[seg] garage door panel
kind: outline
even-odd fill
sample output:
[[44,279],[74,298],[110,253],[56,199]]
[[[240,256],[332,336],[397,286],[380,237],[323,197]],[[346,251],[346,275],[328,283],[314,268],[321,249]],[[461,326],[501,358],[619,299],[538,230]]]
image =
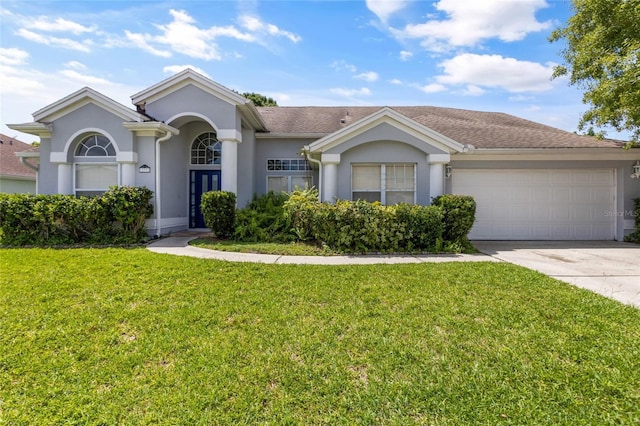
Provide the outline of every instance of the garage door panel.
[[606,211],[614,211],[615,174],[613,169],[595,170],[454,170],[452,188],[454,193],[474,196],[477,203],[477,220],[470,234],[470,239],[540,239],[544,240],[567,239],[585,240],[590,239],[613,239],[615,228],[615,218],[606,215]]

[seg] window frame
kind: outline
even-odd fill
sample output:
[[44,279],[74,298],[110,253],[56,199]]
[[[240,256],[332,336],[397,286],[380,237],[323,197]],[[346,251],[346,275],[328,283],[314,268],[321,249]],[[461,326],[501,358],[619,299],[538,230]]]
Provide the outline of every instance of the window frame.
[[292,184],[292,178],[304,178],[309,180],[309,184],[308,188],[313,188],[313,176],[305,174],[293,174],[289,175],[266,175],[266,192],[268,193],[272,191],[277,192],[277,191],[269,189],[269,178],[287,178],[287,190],[283,190],[281,191],[289,193],[295,190],[295,188]]
[[[189,165],[192,166],[210,167],[215,166],[220,167],[222,164],[222,142],[217,137],[217,131],[207,131],[199,134],[194,138],[189,147]],[[205,146],[205,148],[199,147],[205,143],[201,138],[206,135],[213,135],[213,142]],[[207,162],[207,150],[213,145],[217,145],[220,147],[211,149],[212,154],[211,155],[212,163]],[[198,160],[203,158],[201,154],[204,154],[204,162],[202,163],[198,162]],[[211,136],[207,136],[208,140],[211,141]],[[196,143],[198,143],[198,148],[194,147]]]
[[[417,204],[417,163],[406,163],[402,162],[384,163],[370,163],[351,163],[351,200],[363,199],[354,197],[354,193],[376,193],[380,194],[379,200],[382,205],[387,205],[387,193],[399,193],[403,192],[408,193],[413,192],[413,199],[411,204]],[[387,167],[396,167],[399,166],[405,167],[409,166],[413,167],[413,188],[411,191],[407,190],[389,189],[387,187]],[[378,167],[380,187],[376,189],[372,188],[354,190],[354,168],[363,167]]]
[[78,166],[107,166],[111,167],[115,166],[116,170],[116,186],[121,186],[121,169],[120,164],[114,161],[110,161],[98,162],[93,161],[91,162],[73,162],[73,189],[75,197],[84,195],[78,193],[85,193],[89,192],[94,193],[103,193],[107,191],[113,184],[109,184],[105,187],[99,188],[78,188],[78,184],[77,169]]

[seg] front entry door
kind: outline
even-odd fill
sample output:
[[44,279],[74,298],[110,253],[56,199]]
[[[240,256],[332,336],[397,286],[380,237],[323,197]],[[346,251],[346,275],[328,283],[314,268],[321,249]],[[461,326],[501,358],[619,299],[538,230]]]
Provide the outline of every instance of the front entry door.
[[217,170],[190,170],[190,186],[189,209],[190,213],[189,228],[204,228],[206,227],[202,213],[200,209],[201,198],[204,193],[209,191],[220,190],[221,188],[221,171]]

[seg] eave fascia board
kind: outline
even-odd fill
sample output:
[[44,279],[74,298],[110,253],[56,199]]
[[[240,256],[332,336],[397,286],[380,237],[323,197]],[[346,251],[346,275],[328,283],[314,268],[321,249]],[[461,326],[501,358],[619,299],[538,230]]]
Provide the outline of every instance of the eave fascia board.
[[464,150],[464,145],[421,124],[407,117],[388,107],[384,107],[376,112],[311,144],[310,147],[311,151],[317,151],[324,152],[346,141],[379,125],[385,123],[389,124],[419,139],[424,139],[425,136],[434,141],[437,147],[445,151],[460,152]]
[[16,152],[15,155],[16,157],[27,158],[40,158],[40,152],[38,151],[25,151],[21,152]]
[[34,176],[19,175],[7,174],[0,174],[0,178],[4,178],[8,179],[24,181],[36,181],[36,177]]
[[143,116],[137,112],[94,90],[88,87],[85,87],[33,113],[34,120],[40,122],[52,122],[61,117],[87,104],[92,103],[104,109],[125,120],[132,121],[143,121]]
[[468,152],[456,153],[452,155],[452,161],[489,161],[493,160],[504,161],[565,161],[569,160],[588,161],[593,161],[640,160],[640,149],[607,148],[536,148],[520,149],[516,148],[506,149],[485,149],[477,148]]
[[136,133],[140,136],[151,136],[156,137],[166,135],[168,132],[175,136],[179,134],[180,130],[162,122],[152,121],[154,122],[123,122],[123,126],[129,130]]
[[7,124],[7,127],[13,130],[41,137],[42,138],[50,138],[53,130],[52,125],[48,123],[32,122],[31,123]]
[[256,139],[312,139],[317,140],[331,134],[332,133],[295,133],[273,132],[269,132],[267,133],[256,133]]
[[256,131],[267,131],[266,123],[255,106],[251,101],[247,100],[248,102],[242,105],[239,105],[240,110],[243,114],[243,115]]
[[192,84],[197,87],[234,105],[243,105],[249,102],[249,100],[214,81],[190,69],[186,69],[146,89],[131,96],[132,101],[134,105],[139,105],[145,103],[150,103],[186,86]]

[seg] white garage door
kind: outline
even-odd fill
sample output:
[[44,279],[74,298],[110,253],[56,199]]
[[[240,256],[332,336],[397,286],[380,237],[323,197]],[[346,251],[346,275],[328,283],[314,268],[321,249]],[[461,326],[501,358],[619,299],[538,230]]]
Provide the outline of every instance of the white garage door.
[[468,238],[479,240],[613,240],[615,235],[615,174],[613,169],[582,170],[471,170],[454,169],[452,176],[452,190],[453,194],[472,195],[477,203],[476,221]]

